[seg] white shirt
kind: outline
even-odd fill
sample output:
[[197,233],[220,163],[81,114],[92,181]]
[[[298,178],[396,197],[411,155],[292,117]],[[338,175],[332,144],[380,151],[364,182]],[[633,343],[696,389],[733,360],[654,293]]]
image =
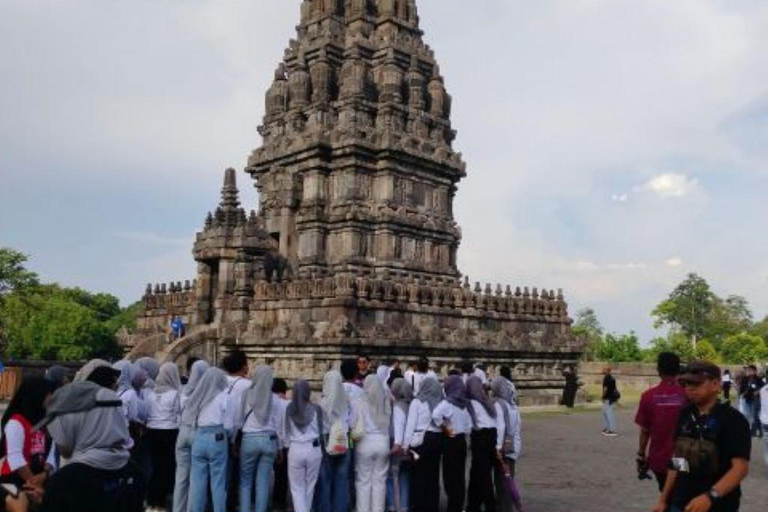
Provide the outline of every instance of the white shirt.
[[[503,406],[509,414],[510,422],[510,432],[505,432],[504,437],[511,436],[513,441],[514,453],[511,457],[513,460],[517,460],[520,456],[522,447],[521,428],[521,417],[518,408],[505,403]],[[501,420],[504,424],[506,431],[506,423],[503,414]]]
[[[760,390],[759,395],[761,403],[760,421],[764,425],[768,425],[768,383]],[[768,435],[768,433],[764,433],[764,435]]]
[[124,389],[118,392],[118,396],[123,403],[123,410],[126,417],[129,422],[142,422],[140,419],[140,404],[141,400],[134,389]]
[[723,383],[728,383],[732,382],[732,380],[730,374],[723,374],[721,379]]
[[393,407],[392,422],[392,432],[393,436],[392,441],[394,445],[404,446],[404,440],[408,414],[401,407],[395,406]]
[[25,459],[23,451],[25,439],[25,431],[23,425],[18,421],[14,419],[8,421],[4,429],[8,464],[12,472],[28,465],[28,461]]
[[484,386],[488,384],[488,380],[486,372],[478,368],[477,368],[473,371],[472,375],[480,379],[480,380]]
[[420,389],[422,381],[428,377],[437,378],[435,372],[430,370],[426,373],[416,372],[412,374],[410,382],[412,386],[414,395],[417,395]]
[[472,427],[472,422],[471,417],[468,411],[455,406],[446,400],[442,400],[436,407],[432,414],[432,419],[435,425],[439,427],[445,426],[453,431],[455,435],[468,434]]
[[148,406],[148,415],[147,424],[148,428],[158,430],[174,430],[179,428],[181,411],[179,394],[176,390],[171,390],[160,394],[150,391],[147,394],[146,402]]
[[356,425],[359,420],[359,416],[362,416],[364,430],[366,435],[385,435],[389,438],[389,427],[382,429],[375,423],[370,413],[368,403],[363,401],[359,401],[357,406],[352,414],[352,425]]
[[408,414],[405,431],[403,438],[403,447],[410,447],[413,436],[415,432],[435,432],[439,433],[440,429],[432,423],[431,412],[428,404],[415,398],[411,403]]
[[236,407],[241,410],[235,413],[236,423],[236,429],[242,428],[244,434],[273,434],[277,435],[279,445],[282,445],[281,437],[284,431],[283,424],[285,413],[285,409],[281,406],[279,398],[272,394],[270,397],[272,401],[268,418],[262,424],[251,409],[243,410],[242,401]]
[[[295,423],[286,416],[284,423],[283,443],[287,448],[292,443],[313,443],[319,440],[319,424],[317,416],[312,419],[303,432],[295,425]],[[318,406],[317,413],[323,413]]]
[[475,423],[472,430],[492,429],[496,429],[497,439],[496,448],[498,452],[502,447],[505,431],[505,424],[503,415],[503,411],[498,403],[494,404],[496,411],[496,418],[492,418],[485,409],[481,403],[475,400],[471,400],[475,414]]
[[197,419],[196,426],[200,428],[204,427],[223,426],[227,410],[229,396],[226,389],[219,394],[209,403],[203,407]]
[[227,411],[225,414],[223,426],[232,437],[236,429],[235,427],[236,421],[235,414],[241,409],[238,404],[242,404],[242,394],[251,387],[252,381],[244,377],[240,377],[227,375],[228,387],[226,391],[227,395]]

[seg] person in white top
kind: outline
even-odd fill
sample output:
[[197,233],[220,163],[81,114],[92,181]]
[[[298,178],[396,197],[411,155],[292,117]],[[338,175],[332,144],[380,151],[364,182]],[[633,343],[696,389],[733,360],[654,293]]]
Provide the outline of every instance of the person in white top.
[[508,478],[514,480],[516,462],[520,456],[522,447],[521,428],[521,417],[518,409],[515,404],[512,389],[504,379],[492,379],[491,389],[494,396],[495,403],[501,407],[504,424],[504,435],[501,453],[501,462],[504,466],[494,464],[494,479],[499,510],[513,510],[513,505],[517,507],[520,503],[514,503],[514,498],[510,491],[511,487],[506,480]]
[[139,368],[127,360],[122,360],[117,362],[113,366],[114,369],[120,371],[120,376],[118,380],[116,393],[123,403],[123,409],[127,420],[131,423],[141,423],[140,418],[140,399],[134,387],[134,381],[136,378]]
[[212,367],[207,369],[201,380],[190,397],[182,413],[182,423],[192,425],[195,430],[192,443],[189,500],[189,512],[205,512],[208,504],[208,490],[209,484],[214,512],[226,512],[226,474],[229,455],[229,446],[224,424],[228,398],[226,373],[217,368]]
[[147,505],[147,512],[165,510],[168,496],[173,489],[176,467],[174,455],[179,429],[181,411],[179,394],[181,386],[180,374],[177,366],[173,363],[164,363],[159,370],[153,390],[147,390],[146,402],[148,407],[147,438],[153,471],[152,477],[148,482]]
[[404,441],[409,407],[414,397],[412,387],[403,377],[394,380],[391,384],[391,390],[394,400],[392,416],[391,441],[393,446],[390,461],[390,469],[387,481],[387,491],[386,510],[396,512],[407,512],[410,508],[410,466],[406,463],[410,457],[404,446]]
[[768,472],[768,381],[767,380],[759,392],[759,398],[761,406],[759,420],[763,426],[764,438],[763,436],[764,449],[763,453],[764,461],[764,466]]
[[385,512],[386,481],[389,464],[390,444],[389,430],[392,412],[390,397],[379,377],[375,375],[369,375],[365,378],[363,387],[365,394],[358,404],[353,421],[355,429],[364,433],[355,446],[355,481],[357,500],[357,511],[362,512]]
[[[287,509],[288,480],[287,461],[287,453],[284,441],[279,448],[280,450],[274,466],[274,482],[272,492],[272,510],[276,512],[281,512]],[[281,378],[275,378],[273,381],[272,393],[277,401],[276,403],[281,413],[284,422],[286,408],[290,401],[286,398],[288,391],[287,382]]]
[[416,365],[416,372],[410,375],[410,383],[413,389],[414,394],[418,395],[423,381],[427,378],[433,378],[437,381],[437,376],[430,368],[429,358],[423,357],[419,359]]
[[[236,404],[240,404],[244,392],[251,387],[251,383],[247,376],[249,372],[248,360],[246,354],[240,350],[234,350],[222,359],[222,366],[227,373],[228,387],[227,412],[224,421],[224,427],[228,435],[231,445],[235,440],[235,422],[234,413],[237,408]],[[227,510],[234,510],[238,507],[239,495],[239,481],[240,473],[236,458],[229,458],[227,478]]]
[[191,367],[188,381],[181,391],[179,401],[181,418],[179,432],[175,449],[176,473],[173,502],[173,512],[187,512],[188,505],[192,442],[194,437],[194,418],[187,417],[185,422],[183,413],[193,393],[209,366],[206,361],[198,360]]
[[442,429],[441,448],[443,484],[447,497],[447,512],[461,512],[464,507],[466,492],[466,481],[467,437],[471,430],[472,421],[467,408],[468,402],[466,389],[463,378],[458,375],[451,375],[446,378],[443,385],[445,397],[434,410],[432,416],[434,424]]
[[309,383],[304,380],[299,380],[294,384],[291,402],[286,409],[286,415],[284,423],[284,441],[288,448],[288,466],[289,482],[295,512],[310,512],[313,502],[315,489],[322,460],[321,436],[322,432],[322,413],[319,407],[311,401],[311,389]]
[[318,495],[317,506],[318,512],[326,512],[345,511],[349,509],[349,490],[351,455],[348,439],[352,424],[352,414],[348,396],[345,391],[342,380],[342,375],[337,371],[333,370],[326,373],[323,380],[323,389],[320,404],[323,414],[324,422],[324,432],[326,451],[323,457],[317,488]]
[[254,509],[251,501],[255,477],[256,491],[256,512],[266,512],[269,505],[269,491],[273,467],[283,442],[280,438],[283,432],[284,411],[280,406],[278,398],[273,395],[272,388],[274,379],[272,369],[268,366],[263,365],[255,368],[252,377],[253,384],[243,395],[241,402],[234,404],[235,429],[242,429],[242,440],[240,448],[240,468],[239,512],[250,512]]
[[503,412],[500,405],[489,398],[480,379],[474,376],[467,378],[467,394],[469,399],[468,408],[472,419],[471,446],[471,452],[472,458],[468,491],[467,512],[479,512],[483,509],[488,510],[495,510],[496,504],[492,473],[494,463],[497,459],[497,455],[502,447],[504,435],[504,423]]
[[411,487],[416,490],[412,495],[411,502],[417,512],[438,512],[440,485],[439,481],[440,465],[440,428],[436,426],[432,420],[432,413],[443,398],[443,394],[440,384],[436,378],[428,377],[423,380],[419,391],[409,406],[405,432],[403,438],[403,446],[409,453],[415,453],[413,470],[411,480]]

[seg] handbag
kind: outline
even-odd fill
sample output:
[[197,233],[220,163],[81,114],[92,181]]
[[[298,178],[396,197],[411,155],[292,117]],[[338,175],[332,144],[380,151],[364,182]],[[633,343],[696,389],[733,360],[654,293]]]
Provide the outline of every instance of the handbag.
[[356,424],[355,424],[350,433],[351,440],[356,443],[360,441],[365,435],[365,428],[363,415],[359,409],[358,412]]
[[336,421],[332,422],[328,437],[326,452],[329,456],[337,456],[346,454],[349,449],[349,439],[341,419]]

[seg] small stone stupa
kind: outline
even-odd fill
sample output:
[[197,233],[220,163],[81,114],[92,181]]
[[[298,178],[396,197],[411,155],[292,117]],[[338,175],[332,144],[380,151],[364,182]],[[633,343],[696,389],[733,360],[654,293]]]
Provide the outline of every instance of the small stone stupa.
[[[169,360],[181,360],[194,353],[215,361],[232,348],[243,349],[253,361],[272,363],[278,376],[316,380],[337,361],[363,352],[375,360],[398,359],[406,363],[426,355],[440,372],[465,361],[484,362],[493,374],[501,364],[511,365],[526,403],[553,402],[563,381],[562,369],[576,365],[583,345],[571,332],[566,304],[561,291],[472,283],[456,267],[461,231],[454,218],[453,203],[459,181],[467,175],[461,155],[452,148],[455,135],[450,119],[452,101],[431,48],[423,42],[415,0],[303,0],[297,39],[291,40],[266,96],[266,112],[259,130],[264,143],[250,155],[245,171],[255,180],[259,195],[258,211],[248,214],[240,205],[234,170],[226,170],[219,208],[209,214],[192,250],[198,265],[197,280],[146,287],[144,312],[128,347],[134,355],[154,354]],[[169,340],[168,327],[173,316],[183,317],[187,331],[181,339]]]

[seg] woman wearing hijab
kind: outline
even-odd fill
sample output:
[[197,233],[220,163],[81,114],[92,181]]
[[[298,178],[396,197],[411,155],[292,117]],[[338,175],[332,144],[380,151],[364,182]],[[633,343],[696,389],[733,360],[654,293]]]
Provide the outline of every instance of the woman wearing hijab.
[[499,511],[513,511],[513,498],[506,480],[508,478],[514,479],[516,462],[521,452],[521,417],[515,402],[513,390],[505,381],[498,379],[493,379],[491,383],[491,389],[496,404],[501,407],[504,426],[504,433],[501,453],[502,457],[502,462],[508,471],[500,465],[494,465],[494,480]]
[[207,362],[198,359],[191,367],[188,381],[181,391],[180,396],[180,408],[181,420],[175,450],[176,473],[175,478],[173,504],[173,512],[187,512],[188,508],[189,489],[191,458],[192,444],[194,436],[194,417],[184,416],[184,411],[191,397],[209,366]]
[[79,382],[88,380],[92,373],[96,368],[103,367],[111,367],[112,365],[108,362],[104,360],[100,359],[92,359],[85,364],[74,376],[73,382]]
[[380,378],[376,375],[368,375],[363,383],[364,394],[355,412],[353,424],[361,423],[364,434],[355,447],[355,480],[357,511],[362,512],[384,512],[386,500],[386,480],[389,467],[390,439],[389,433],[392,413],[391,399]]
[[[346,512],[349,508],[349,492],[351,453],[348,448],[348,443],[340,447],[329,446],[334,440],[330,439],[330,432],[339,433],[347,439],[352,426],[352,415],[348,397],[343,386],[343,379],[340,372],[333,370],[326,373],[323,380],[323,389],[320,404],[323,413],[324,433],[326,441],[326,452],[323,457],[317,489],[319,494],[317,504],[318,512]],[[345,445],[347,450],[343,451]]]
[[158,377],[160,369],[160,365],[154,358],[148,357],[141,357],[136,362],[136,366],[137,366],[146,372],[147,378],[144,387],[149,389],[153,388]]
[[174,478],[176,467],[174,454],[180,425],[180,398],[179,394],[181,385],[178,367],[173,363],[164,363],[160,368],[154,390],[148,390],[146,403],[148,407],[147,434],[147,440],[149,447],[153,475],[148,484],[147,512],[165,511],[169,494],[173,493]]
[[146,483],[151,477],[151,460],[148,446],[144,439],[146,435],[147,405],[145,400],[140,396],[136,384],[141,381],[144,371],[136,365],[127,360],[121,360],[114,364],[113,368],[120,371],[117,386],[117,394],[124,404],[123,409],[128,423],[130,436],[129,447],[133,461],[137,463],[143,473]]
[[211,367],[207,369],[188,401],[182,413],[182,423],[195,429],[191,452],[190,486],[188,508],[189,512],[205,512],[207,505],[209,484],[212,498],[214,512],[226,512],[226,476],[229,446],[227,433],[224,428],[224,417],[226,413],[227,395],[227,376],[221,369]]
[[0,445],[3,459],[0,465],[0,482],[14,484],[20,489],[25,485],[41,488],[47,479],[47,474],[52,468],[53,462],[46,459],[50,452],[45,432],[34,430],[34,426],[45,417],[45,403],[53,392],[53,384],[42,377],[25,378],[11,400],[0,421],[2,428],[2,439]]
[[255,479],[256,491],[256,512],[267,512],[270,500],[270,486],[272,470],[282,441],[279,436],[283,431],[283,411],[272,393],[273,379],[273,370],[269,366],[263,365],[255,368],[251,377],[252,384],[243,394],[239,403],[235,403],[235,428],[242,431],[242,440],[240,448],[240,462],[239,512],[250,512],[254,510],[251,498]]
[[70,374],[68,369],[62,366],[54,365],[47,369],[45,373],[45,378],[53,384],[53,389],[55,390],[61,387],[66,384],[70,382]]
[[432,420],[432,413],[443,398],[442,388],[435,377],[429,376],[420,381],[420,388],[409,408],[403,443],[406,450],[416,453],[411,481],[411,487],[419,490],[413,494],[411,501],[416,512],[438,512],[440,486],[439,482],[440,464],[440,451],[441,431]]
[[120,375],[117,384],[117,394],[123,403],[123,408],[126,418],[129,423],[141,423],[139,419],[140,415],[140,399],[134,387],[134,383],[139,369],[129,361],[125,360],[121,360],[113,365],[114,369],[120,371]]
[[467,380],[468,409],[472,420],[472,430],[470,438],[472,459],[468,492],[467,512],[480,512],[483,508],[487,511],[495,510],[496,505],[492,474],[494,462],[502,448],[504,436],[504,424],[503,411],[500,405],[489,398],[480,379],[475,376],[470,376]]
[[391,440],[393,446],[390,458],[390,468],[387,480],[387,487],[386,510],[396,512],[407,512],[410,508],[410,467],[404,441],[408,412],[411,403],[414,397],[412,387],[404,378],[400,377],[392,381],[390,387],[394,402],[392,417]]
[[311,389],[309,383],[304,380],[298,380],[293,387],[292,399],[286,410],[286,417],[284,423],[284,441],[288,448],[288,470],[291,493],[295,512],[310,512],[313,502],[314,494],[322,459],[321,439],[322,427],[322,415],[318,406],[311,402]]
[[121,401],[114,392],[92,382],[80,381],[61,388],[53,396],[47,408],[47,414],[43,422],[60,452],[69,460],[68,464],[52,476],[46,488],[40,512],[143,512],[144,480],[140,477],[138,468],[129,461],[130,456],[126,447],[129,436]]
[[462,376],[452,375],[445,378],[444,387],[445,397],[435,409],[431,415],[435,425],[442,429],[441,440],[441,447],[443,486],[447,495],[447,512],[460,512],[464,509],[466,482],[467,437],[471,431],[472,421],[467,408],[468,401],[466,388]]

